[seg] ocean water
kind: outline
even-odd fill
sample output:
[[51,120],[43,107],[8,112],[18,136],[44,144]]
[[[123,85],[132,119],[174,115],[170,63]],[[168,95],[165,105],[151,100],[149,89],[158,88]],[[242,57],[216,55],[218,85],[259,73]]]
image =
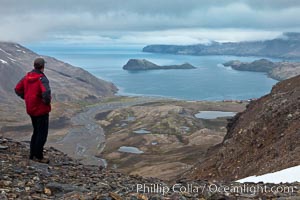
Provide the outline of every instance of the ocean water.
[[[252,61],[260,58],[255,57],[216,56],[198,56],[176,55],[146,53],[141,51],[142,46],[94,46],[42,45],[33,44],[25,46],[41,55],[52,56],[63,61],[82,68],[88,71],[98,77],[113,82],[119,89],[118,94],[123,95],[157,96],[188,100],[235,100],[257,98],[270,92],[271,88],[277,81],[267,77],[264,73],[236,71],[229,67],[225,67],[221,64],[231,60]],[[159,70],[131,72],[123,70],[122,67],[126,64],[128,60],[133,58],[142,59],[146,59],[159,65],[181,64],[187,62],[197,67],[197,69],[183,70]]]

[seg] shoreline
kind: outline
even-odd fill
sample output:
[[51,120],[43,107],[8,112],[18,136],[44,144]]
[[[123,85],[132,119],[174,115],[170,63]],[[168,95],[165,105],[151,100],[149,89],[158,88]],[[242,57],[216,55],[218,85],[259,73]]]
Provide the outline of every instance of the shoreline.
[[219,100],[201,99],[182,99],[174,97],[163,96],[159,95],[155,95],[137,94],[123,93],[119,93],[120,90],[118,90],[118,92],[114,95],[117,97],[133,97],[131,98],[139,97],[152,99],[171,100],[176,101],[193,102],[235,102],[239,103],[248,102],[255,100],[265,95],[263,95],[259,97],[255,97],[247,99],[225,99]]

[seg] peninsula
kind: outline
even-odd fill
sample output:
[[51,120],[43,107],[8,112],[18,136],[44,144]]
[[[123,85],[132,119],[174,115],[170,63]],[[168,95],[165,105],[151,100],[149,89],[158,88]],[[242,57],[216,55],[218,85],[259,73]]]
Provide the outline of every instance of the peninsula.
[[181,65],[173,65],[161,66],[153,63],[145,59],[130,59],[127,63],[127,64],[123,66],[123,69],[126,70],[151,70],[168,69],[194,69],[197,68],[188,63],[185,63]]
[[242,62],[238,60],[233,60],[222,64],[226,67],[231,67],[236,70],[243,71],[263,72],[267,73],[268,76],[274,79],[279,81],[287,79],[295,76],[300,75],[300,63],[298,62],[273,62],[266,59],[259,59],[261,60],[256,60],[252,62]]

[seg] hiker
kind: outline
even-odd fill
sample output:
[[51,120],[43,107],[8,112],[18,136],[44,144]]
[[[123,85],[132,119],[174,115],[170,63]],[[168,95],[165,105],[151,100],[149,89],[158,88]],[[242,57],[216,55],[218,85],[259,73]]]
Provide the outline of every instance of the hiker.
[[30,147],[30,154],[29,159],[39,162],[44,163],[49,163],[49,159],[43,156],[43,148],[46,142],[48,134],[49,114],[51,110],[51,91],[48,80],[44,73],[45,64],[45,60],[42,58],[38,58],[34,60],[34,69],[26,74],[18,83],[15,88],[15,91],[18,96],[25,100],[26,108],[27,113],[31,118],[33,129],[33,133],[31,138]]

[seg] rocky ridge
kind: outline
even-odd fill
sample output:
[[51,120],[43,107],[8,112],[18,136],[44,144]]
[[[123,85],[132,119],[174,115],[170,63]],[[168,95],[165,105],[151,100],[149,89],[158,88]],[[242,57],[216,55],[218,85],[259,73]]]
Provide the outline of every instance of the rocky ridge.
[[269,94],[264,96],[257,100],[253,101],[248,105],[246,110],[236,115],[227,126],[227,133],[222,143],[212,148],[208,151],[207,158],[196,165],[192,173],[187,174],[188,177],[196,178],[200,178],[212,180],[235,180],[254,175],[260,175],[281,170],[287,168],[300,165],[300,103],[300,75],[277,83]]
[[124,70],[148,70],[169,69],[195,69],[195,67],[188,63],[185,63],[181,65],[174,65],[160,66],[153,63],[145,59],[130,59],[123,67]]
[[[176,199],[230,199],[247,199],[270,198],[275,197],[281,199],[288,197],[296,199],[299,195],[299,184],[283,184],[280,186],[290,188],[289,192],[270,192],[270,188],[277,185],[269,184],[263,185],[261,182],[258,186],[266,187],[269,192],[264,193],[259,192],[255,193],[247,192],[229,192],[223,191],[217,192],[215,188],[234,187],[242,187],[242,184],[236,183],[222,183],[203,181],[199,180],[197,181],[179,180],[175,183],[164,183],[158,179],[150,178],[145,178],[133,175],[129,176],[123,174],[112,170],[104,169],[94,166],[90,166],[81,164],[76,160],[71,159],[61,152],[53,148],[49,148],[45,149],[45,153],[50,157],[50,165],[42,164],[28,160],[29,144],[22,142],[16,142],[10,139],[4,138],[0,138],[0,159],[1,165],[0,172],[0,199],[64,199],[68,200],[81,199],[122,200],[122,199],[139,200]],[[145,186],[152,187],[152,193],[140,188]],[[255,184],[248,183],[246,187],[254,187]],[[156,183],[157,189],[152,186]]]
[[225,67],[229,67],[229,66],[236,70],[242,71],[246,71],[263,72],[267,73],[269,77],[281,81],[279,80],[284,80],[295,76],[300,75],[300,63],[298,62],[273,62],[266,59],[259,59],[261,60],[256,60],[252,62],[242,62],[238,60],[235,60],[227,62],[223,64]]

